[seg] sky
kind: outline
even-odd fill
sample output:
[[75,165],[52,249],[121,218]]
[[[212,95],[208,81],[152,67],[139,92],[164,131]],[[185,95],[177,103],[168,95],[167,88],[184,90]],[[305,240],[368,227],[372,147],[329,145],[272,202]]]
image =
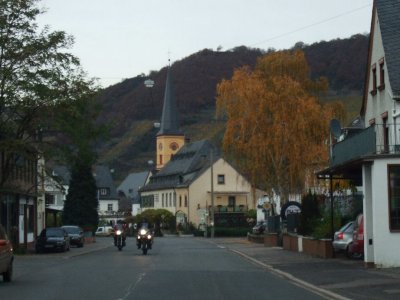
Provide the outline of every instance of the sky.
[[75,43],[70,52],[79,58],[82,66],[89,76],[99,78],[99,83],[105,87],[142,74],[148,75],[150,71],[159,69],[182,59],[205,48],[224,51],[243,45],[248,47],[264,49],[273,48],[277,50],[290,48],[297,42],[301,41],[307,44],[339,38],[347,38],[355,34],[369,33],[370,29],[373,0],[204,0],[43,0],[38,4],[47,11],[36,19],[39,26],[49,25],[51,30],[62,30],[74,37]]

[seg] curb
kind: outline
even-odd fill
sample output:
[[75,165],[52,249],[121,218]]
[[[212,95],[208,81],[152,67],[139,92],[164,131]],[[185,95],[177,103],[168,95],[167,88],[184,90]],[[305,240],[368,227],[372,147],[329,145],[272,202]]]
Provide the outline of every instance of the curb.
[[350,299],[335,293],[318,287],[312,284],[298,278],[286,272],[276,269],[272,266],[264,263],[256,259],[251,257],[244,253],[237,250],[226,248],[228,250],[237,254],[256,264],[261,266],[271,272],[292,282],[297,285],[302,287],[328,299],[339,300],[350,300]]

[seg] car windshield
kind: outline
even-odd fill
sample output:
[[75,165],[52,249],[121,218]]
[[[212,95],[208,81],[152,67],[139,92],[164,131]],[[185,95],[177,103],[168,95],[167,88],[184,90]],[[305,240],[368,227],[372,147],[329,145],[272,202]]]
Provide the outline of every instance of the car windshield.
[[63,227],[67,233],[72,234],[79,234],[80,232],[80,231],[79,227]]
[[46,236],[49,237],[60,237],[64,235],[64,231],[62,229],[56,228],[49,228],[47,229],[46,230]]

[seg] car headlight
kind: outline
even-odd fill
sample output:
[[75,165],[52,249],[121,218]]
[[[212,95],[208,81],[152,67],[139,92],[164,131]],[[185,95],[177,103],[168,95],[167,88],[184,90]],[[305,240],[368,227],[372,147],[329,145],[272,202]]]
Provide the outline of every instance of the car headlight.
[[148,235],[147,238],[150,239],[153,237],[150,235]]
[[139,240],[141,238],[139,234],[137,237]]
[[116,233],[117,235],[121,235],[122,233],[122,231],[121,230],[117,230]]
[[141,235],[144,235],[148,232],[144,229],[141,229],[140,232]]

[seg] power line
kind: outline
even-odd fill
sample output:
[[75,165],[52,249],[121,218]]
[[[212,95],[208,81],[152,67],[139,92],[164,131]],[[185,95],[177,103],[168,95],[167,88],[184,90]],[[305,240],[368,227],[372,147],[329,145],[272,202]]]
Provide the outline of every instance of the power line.
[[326,23],[335,19],[351,14],[355,12],[366,8],[372,6],[372,4],[368,4],[354,9],[340,14],[311,24],[305,26],[273,37],[267,39],[253,44],[249,46],[251,47],[265,43],[294,33],[313,27],[321,24]]

